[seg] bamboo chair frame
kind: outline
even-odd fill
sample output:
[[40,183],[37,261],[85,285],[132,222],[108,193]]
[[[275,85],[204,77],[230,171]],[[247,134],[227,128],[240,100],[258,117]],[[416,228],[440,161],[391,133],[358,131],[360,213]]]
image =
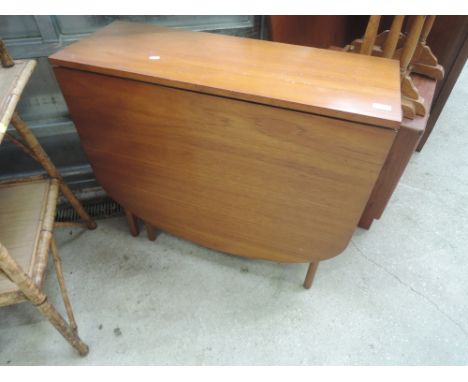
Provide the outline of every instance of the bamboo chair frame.
[[[0,241],[0,275],[5,276],[18,287],[8,291],[4,291],[0,295],[0,306],[12,305],[26,301],[30,301],[52,324],[73,347],[83,356],[88,353],[88,346],[79,338],[76,323],[65,283],[61,260],[53,235],[54,220],[58,196],[59,184],[56,179],[48,179],[44,177],[35,177],[11,181],[0,182],[0,193],[5,186],[11,189],[10,193],[15,193],[15,189],[23,185],[37,182],[48,183],[47,196],[43,201],[41,216],[39,222],[37,243],[31,255],[30,272],[25,272],[5,246]],[[49,301],[42,289],[46,273],[49,251],[51,252],[62,297],[68,318],[68,322],[63,318],[54,306]]]
[[[23,74],[11,91],[10,99],[6,109],[1,117],[0,136],[0,143],[3,137],[4,137],[17,146],[24,152],[30,156],[42,166],[50,177],[58,180],[61,192],[77,212],[84,224],[89,229],[95,229],[97,225],[84,209],[79,201],[62,178],[61,174],[52,162],[27,124],[21,118],[18,113],[14,110],[22,92],[35,66],[35,62],[32,60],[26,63],[26,67]],[[9,55],[4,43],[0,40],[0,62],[4,68],[10,68],[16,64]],[[10,122],[20,136],[19,138],[5,130]]]
[[95,229],[97,225],[84,209],[79,201],[65,182],[60,173],[29,128],[27,124],[23,121],[17,112],[14,112],[11,119],[12,124],[22,139],[19,139],[10,133],[5,133],[5,138],[16,145],[35,160],[42,165],[50,177],[58,180],[61,192],[77,212],[86,227],[91,230]]
[[[53,230],[55,223],[55,216],[59,190],[75,209],[88,229],[96,229],[96,224],[84,209],[79,201],[64,181],[61,175],[27,125],[14,110],[22,92],[35,66],[35,61],[16,61],[22,65],[19,71],[11,89],[7,89],[6,101],[0,112],[0,142],[5,137],[42,165],[49,177],[40,176],[4,181],[0,182],[0,193],[4,186],[12,189],[37,182],[47,183],[47,197],[42,201],[41,212],[41,217],[38,224],[36,241],[31,254],[29,271],[25,272],[7,248],[0,241],[0,276],[6,276],[16,287],[11,290],[7,289],[0,292],[0,306],[5,306],[30,301],[52,324],[73,347],[83,356],[89,352],[88,347],[78,336],[76,323],[66,288],[61,261],[53,235]],[[42,289],[46,271],[49,251],[51,252],[62,297],[68,318],[68,322],[63,318],[49,301]],[[3,42],[0,39],[0,61],[3,68],[13,68],[16,62],[11,59]],[[10,122],[19,134],[18,138],[6,130]]]

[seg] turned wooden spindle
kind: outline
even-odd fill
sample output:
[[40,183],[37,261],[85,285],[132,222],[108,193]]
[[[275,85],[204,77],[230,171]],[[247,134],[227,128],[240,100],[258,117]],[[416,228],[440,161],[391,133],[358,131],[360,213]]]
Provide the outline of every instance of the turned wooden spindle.
[[419,94],[410,77],[410,65],[416,50],[423,28],[426,16],[418,16],[413,19],[402,49],[400,57],[400,67],[403,113],[404,117],[412,119],[417,115],[425,116],[426,112],[423,98]]
[[435,22],[436,16],[432,15],[433,16],[427,16],[424,25],[423,30],[421,34],[421,39],[419,40],[425,44],[426,44],[426,41],[429,34],[432,29],[434,22]]
[[[425,47],[426,47],[426,41],[429,34],[431,30],[435,20],[435,16],[427,16],[427,17],[424,23],[417,46],[415,52],[411,61],[411,64],[417,63],[419,60]],[[437,63],[436,61],[435,64]]]
[[381,16],[372,15],[369,20],[361,46],[360,53],[367,55],[371,55],[377,35]]
[[416,49],[424,24],[425,16],[416,16],[412,23],[411,27],[404,44],[402,52],[400,58],[400,66],[401,76],[404,77],[407,73],[409,65],[412,59]]
[[399,41],[403,23],[405,16],[394,16],[390,30],[386,38],[383,51],[382,56],[386,58],[393,58],[397,46]]

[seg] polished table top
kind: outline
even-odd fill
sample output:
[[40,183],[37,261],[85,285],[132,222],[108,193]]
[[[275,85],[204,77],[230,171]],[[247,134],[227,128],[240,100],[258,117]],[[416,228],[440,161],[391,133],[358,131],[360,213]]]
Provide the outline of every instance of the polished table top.
[[118,21],[50,56],[51,63],[60,66],[153,83],[254,102],[369,124],[398,129],[401,122],[401,106],[398,61],[381,58],[238,37],[160,27],[153,25]]

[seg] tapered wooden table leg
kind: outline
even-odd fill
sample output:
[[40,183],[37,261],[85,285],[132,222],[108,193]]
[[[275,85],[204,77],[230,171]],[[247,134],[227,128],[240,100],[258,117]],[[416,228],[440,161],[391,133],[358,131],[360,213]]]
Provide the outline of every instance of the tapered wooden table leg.
[[127,210],[125,210],[125,212],[131,235],[135,237],[139,235],[139,229],[136,216],[134,214]]
[[155,228],[150,224],[145,221],[144,223],[146,230],[148,239],[151,241],[155,241],[157,236],[157,232]]
[[319,262],[318,261],[316,262],[311,262],[308,268],[308,269],[305,280],[303,285],[305,289],[310,289],[315,275],[316,271],[318,267]]

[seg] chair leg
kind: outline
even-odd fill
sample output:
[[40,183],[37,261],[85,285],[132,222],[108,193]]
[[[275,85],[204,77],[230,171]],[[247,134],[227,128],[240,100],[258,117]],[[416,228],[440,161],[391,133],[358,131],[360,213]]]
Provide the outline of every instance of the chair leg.
[[48,302],[47,297],[42,290],[40,290],[30,277],[26,275],[22,269],[15,260],[11,257],[6,249],[0,244],[0,265],[2,270],[10,280],[17,285],[25,296],[52,324],[73,347],[77,350],[79,354],[83,356],[87,354],[89,350],[88,346],[83,342],[72,328],[57,311],[52,304]]
[[129,210],[125,209],[125,212],[127,221],[131,235],[135,237],[139,235],[139,229],[137,219],[135,215],[131,212]]
[[32,133],[27,125],[20,117],[17,112],[14,112],[11,122],[23,140],[28,150],[34,154],[33,158],[39,162],[47,172],[50,177],[58,179],[60,187],[62,193],[70,203],[87,226],[90,229],[95,229],[97,225],[84,209],[80,202],[73,193],[63,179],[60,173],[50,159],[36,138]]
[[52,304],[47,301],[47,299],[41,304],[36,306],[38,309],[51,323],[62,335],[78,352],[82,357],[88,354],[89,350],[88,346],[81,340],[76,332],[64,319],[57,311]]
[[316,271],[318,267],[319,262],[318,261],[316,262],[311,262],[309,265],[305,280],[303,285],[305,289],[310,289],[315,275]]
[[148,239],[151,241],[155,241],[157,236],[157,233],[155,228],[150,224],[145,221],[144,223],[147,233]]
[[61,259],[58,251],[56,243],[54,237],[51,240],[51,251],[59,284],[62,296],[69,321],[70,326],[75,333],[77,332],[77,326],[69,298],[64,278]]

